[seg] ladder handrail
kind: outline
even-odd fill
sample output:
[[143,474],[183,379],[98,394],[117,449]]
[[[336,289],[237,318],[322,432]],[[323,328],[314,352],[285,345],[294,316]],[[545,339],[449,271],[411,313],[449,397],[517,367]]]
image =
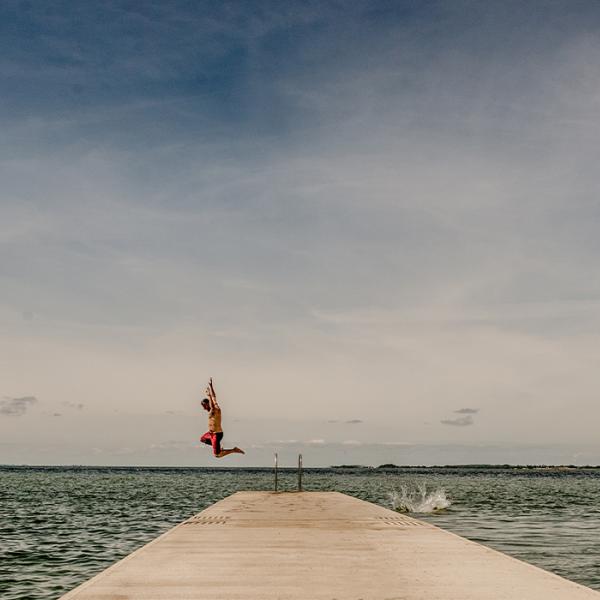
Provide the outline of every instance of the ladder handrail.
[[[301,492],[302,490],[303,466],[303,461],[302,454],[298,454],[298,491]],[[278,453],[274,453],[274,491],[278,493]]]

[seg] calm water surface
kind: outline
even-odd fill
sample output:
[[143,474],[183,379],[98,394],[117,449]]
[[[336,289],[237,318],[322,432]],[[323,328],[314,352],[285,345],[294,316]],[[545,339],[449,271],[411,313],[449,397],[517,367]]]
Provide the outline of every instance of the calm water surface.
[[[273,476],[269,470],[66,468],[0,468],[0,596],[3,600],[30,599],[48,600],[56,598],[192,514],[238,490],[272,490]],[[580,470],[567,472],[510,470],[430,469],[390,471],[320,469],[305,472],[305,490],[340,491],[390,508],[426,510],[451,502],[447,509],[414,515],[442,527],[600,591],[600,471]],[[281,487],[293,490],[296,480],[293,471],[280,474]]]

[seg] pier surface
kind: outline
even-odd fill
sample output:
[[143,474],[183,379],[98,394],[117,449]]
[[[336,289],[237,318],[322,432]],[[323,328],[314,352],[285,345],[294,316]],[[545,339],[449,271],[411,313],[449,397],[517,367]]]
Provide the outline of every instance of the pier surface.
[[219,502],[184,522],[64,596],[62,600],[251,600],[334,600],[600,600],[599,593],[428,524],[375,505],[335,492],[274,493],[264,492],[239,492]]

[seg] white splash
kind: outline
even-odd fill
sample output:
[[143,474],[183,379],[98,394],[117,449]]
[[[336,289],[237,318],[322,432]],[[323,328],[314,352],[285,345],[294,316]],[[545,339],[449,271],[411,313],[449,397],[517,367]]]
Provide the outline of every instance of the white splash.
[[447,497],[444,489],[440,488],[429,491],[424,483],[412,486],[401,486],[396,490],[389,493],[391,503],[393,509],[399,512],[422,513],[430,513],[448,508],[452,503]]

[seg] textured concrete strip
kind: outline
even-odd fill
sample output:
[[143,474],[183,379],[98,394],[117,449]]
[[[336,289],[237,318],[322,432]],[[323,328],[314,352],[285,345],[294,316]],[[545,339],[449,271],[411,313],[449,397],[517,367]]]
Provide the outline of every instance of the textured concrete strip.
[[184,522],[64,596],[63,600],[285,600],[385,600],[600,600],[599,593],[425,523],[372,504],[335,492],[294,493],[240,492],[229,497]]

